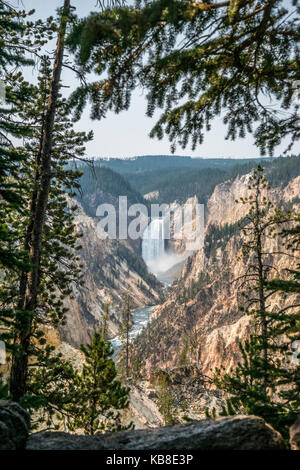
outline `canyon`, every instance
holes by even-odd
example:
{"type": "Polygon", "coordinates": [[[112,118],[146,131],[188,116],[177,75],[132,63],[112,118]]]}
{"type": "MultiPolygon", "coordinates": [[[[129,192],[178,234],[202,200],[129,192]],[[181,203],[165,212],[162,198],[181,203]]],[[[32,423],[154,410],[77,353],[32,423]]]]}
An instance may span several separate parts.
{"type": "MultiPolygon", "coordinates": [[[[154,369],[174,367],[180,363],[180,357],[185,352],[186,359],[190,362],[201,366],[203,374],[211,376],[216,368],[223,366],[227,371],[240,360],[239,342],[249,334],[250,318],[239,309],[244,304],[237,284],[233,281],[243,275],[247,261],[240,257],[242,240],[239,232],[236,228],[231,235],[217,241],[221,245],[209,250],[207,245],[189,257],[183,267],[180,277],[170,288],[166,301],[155,309],[151,323],[135,344],[137,355],[143,359],[147,373],[154,369]],[[189,351],[184,351],[188,345],[189,351]]],[[[247,194],[249,174],[216,186],[214,191],[207,203],[205,237],[206,242],[214,227],[234,227],[246,214],[247,206],[234,202],[247,194]]],[[[289,204],[299,211],[300,176],[294,178],[284,187],[276,187],[269,190],[269,197],[278,207],[282,204],[289,204]]],[[[269,240],[269,262],[276,267],[278,274],[284,276],[286,266],[293,267],[293,261],[281,254],[282,246],[278,246],[278,240],[269,240]]],[[[270,308],[276,310],[279,303],[279,297],[273,296],[270,308]]]]}
{"type": "MultiPolygon", "coordinates": [[[[196,235],[201,247],[196,250],[189,250],[190,234],[195,224],[195,219],[183,226],[180,234],[176,232],[176,220],[186,205],[194,207],[201,202],[195,195],[182,202],[175,200],[169,206],[174,215],[169,239],[165,239],[163,218],[152,219],[141,240],[106,239],[98,236],[99,226],[95,214],[98,204],[108,201],[117,208],[118,200],[116,191],[94,189],[75,199],[68,198],[69,206],[76,205],[75,228],[81,235],[79,255],[84,275],[84,284],[72,284],[72,296],[64,302],[68,310],[63,324],[59,325],[59,335],[51,329],[46,333],[49,341],[79,368],[83,357],[78,350],[80,344],[88,343],[101,324],[105,302],[110,303],[109,336],[117,352],[120,345],[118,337],[120,329],[124,295],[129,290],[131,294],[131,308],[135,321],[131,336],[132,344],[131,361],[139,360],[140,368],[138,377],[129,379],[130,393],[130,403],[122,418],[124,423],[134,422],[136,429],[153,428],[164,425],[164,418],[160,410],[161,378],[165,379],[177,413],[176,420],[182,424],[187,420],[204,419],[208,410],[220,411],[225,399],[218,390],[214,390],[210,380],[216,369],[222,367],[227,371],[236,365],[240,359],[239,342],[249,335],[251,324],[250,318],[240,308],[244,303],[236,280],[242,275],[248,262],[241,255],[242,240],[238,225],[246,215],[247,206],[235,202],[248,194],[249,172],[227,180],[215,186],[204,204],[205,226],[196,235]]],[[[288,177],[284,183],[272,184],[267,195],[277,207],[289,207],[299,211],[300,175],[288,177]]],[[[269,245],[269,261],[284,278],[286,266],[293,267],[293,263],[282,254],[278,239],[273,239],[269,245]]],[[[157,190],[143,197],[138,196],[122,183],[133,203],[146,201],[155,202],[159,196],[157,190]]],[[[279,295],[272,297],[271,309],[275,310],[286,301],[279,295]]]]}

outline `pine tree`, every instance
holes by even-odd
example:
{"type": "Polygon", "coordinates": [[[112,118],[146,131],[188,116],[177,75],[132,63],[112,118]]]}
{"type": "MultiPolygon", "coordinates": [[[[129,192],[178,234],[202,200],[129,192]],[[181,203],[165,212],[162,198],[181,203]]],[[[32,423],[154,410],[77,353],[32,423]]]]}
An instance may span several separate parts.
{"type": "Polygon", "coordinates": [[[69,406],[68,411],[72,416],[68,425],[70,430],[74,430],[79,429],[90,435],[99,434],[105,432],[109,432],[132,428],[132,423],[126,426],[122,426],[120,420],[120,410],[125,409],[128,405],[128,400],[129,388],[122,386],[120,382],[116,379],[117,373],[114,362],[112,358],[113,350],[109,341],[103,339],[100,333],[95,332],[91,346],[80,346],[85,356],[85,363],[82,371],[78,376],[76,385],[78,392],[77,403],[69,406]]]}
{"type": "MultiPolygon", "coordinates": [[[[267,285],[270,290],[276,290],[281,292],[294,293],[300,293],[300,262],[295,269],[288,269],[288,271],[291,275],[293,279],[274,279],[267,285]]],[[[289,228],[284,230],[281,234],[285,242],[286,248],[290,250],[294,253],[298,254],[300,250],[300,214],[297,214],[295,218],[295,223],[293,228],[289,228]]]]}
{"type": "Polygon", "coordinates": [[[109,110],[120,111],[129,107],[132,92],[139,84],[147,90],[148,109],[147,114],[152,117],[158,108],[162,109],[162,114],[150,135],[161,140],[165,134],[169,137],[173,152],[177,144],[184,148],[191,142],[193,149],[203,142],[205,131],[210,130],[213,119],[223,114],[227,130],[226,138],[234,140],[254,131],[255,142],[262,152],[271,154],[276,146],[285,138],[289,139],[291,147],[299,137],[298,102],[293,99],[299,76],[298,64],[299,54],[298,48],[299,32],[296,2],[287,9],[283,0],[262,1],[258,4],[250,0],[240,1],[230,0],[222,2],[193,2],[189,0],[157,0],[137,2],[135,7],[128,7],[102,13],[92,13],[76,25],[68,39],[70,45],[76,56],[77,63],[98,75],[98,80],[76,90],[73,94],[71,101],[79,117],[87,101],[92,102],[92,118],[102,119],[109,110]]]}
{"type": "Polygon", "coordinates": [[[267,183],[264,177],[262,168],[258,167],[250,180],[249,189],[251,193],[248,197],[242,199],[242,203],[249,205],[249,211],[243,229],[243,254],[247,263],[247,268],[245,273],[240,279],[247,307],[246,312],[253,317],[250,337],[243,343],[240,343],[241,359],[236,368],[227,373],[222,370],[217,370],[214,380],[216,386],[228,392],[231,396],[223,410],[223,414],[232,414],[243,413],[261,416],[283,434],[287,439],[289,427],[294,420],[300,409],[299,380],[300,366],[292,367],[290,363],[291,340],[299,336],[299,304],[292,298],[290,304],[274,311],[270,309],[270,303],[274,290],[269,290],[269,283],[273,276],[276,269],[276,253],[270,253],[269,246],[270,239],[278,237],[283,225],[288,223],[292,217],[291,213],[284,214],[273,206],[264,194],[267,189],[267,183]],[[270,254],[275,256],[274,265],[270,265],[270,254]]]}
{"type": "Polygon", "coordinates": [[[55,351],[55,347],[46,344],[44,348],[39,348],[35,354],[35,361],[31,365],[26,384],[26,393],[20,401],[21,406],[29,411],[31,418],[31,429],[47,429],[56,430],[61,429],[68,430],[68,425],[73,416],[71,412],[73,405],[78,403],[79,398],[78,381],[78,372],[74,367],[70,361],[65,359],[62,354],[55,351]]]}
{"type": "Polygon", "coordinates": [[[28,372],[28,362],[30,353],[31,335],[33,320],[38,308],[38,296],[41,283],[41,263],[43,244],[43,238],[45,234],[45,219],[53,175],[51,170],[53,141],[53,132],[57,107],[63,61],[65,35],[70,12],[70,0],[64,0],[64,6],[61,13],[53,71],[44,116],[38,159],[39,167],[36,182],[36,191],[32,199],[32,215],[25,241],[28,252],[31,269],[22,275],[19,294],[18,311],[14,339],[15,350],[19,352],[13,355],[10,380],[10,389],[14,400],[19,401],[26,391],[26,383],[28,372]]]}
{"type": "Polygon", "coordinates": [[[26,157],[24,152],[18,152],[14,147],[14,141],[30,135],[31,129],[26,121],[18,120],[18,114],[26,103],[30,103],[32,90],[30,86],[24,79],[19,69],[20,67],[33,65],[34,61],[26,56],[26,51],[35,54],[40,50],[47,35],[45,31],[53,30],[50,19],[45,26],[41,21],[35,23],[25,22],[26,18],[33,12],[17,11],[6,2],[0,1],[0,195],[1,199],[0,214],[0,267],[13,268],[22,264],[26,266],[23,252],[15,246],[16,235],[6,220],[6,215],[18,211],[21,216],[24,202],[22,198],[22,190],[11,177],[12,175],[17,178],[23,161],[26,157]]]}
{"type": "Polygon", "coordinates": [[[122,315],[120,335],[122,347],[121,350],[119,363],[122,375],[128,379],[130,372],[130,351],[131,347],[130,340],[130,331],[133,326],[133,317],[131,311],[131,295],[130,291],[127,291],[124,297],[124,302],[122,315]]]}
{"type": "MultiPolygon", "coordinates": [[[[32,135],[32,129],[26,120],[19,119],[20,113],[31,102],[33,89],[24,79],[20,70],[20,66],[29,66],[34,64],[32,58],[26,56],[26,52],[36,56],[47,39],[51,39],[54,26],[51,18],[44,23],[40,20],[36,22],[25,21],[32,11],[27,14],[24,10],[16,10],[7,2],[0,1],[0,197],[1,201],[0,208],[0,259],[1,279],[6,277],[9,271],[13,273],[18,269],[29,270],[28,256],[19,242],[19,233],[10,222],[13,217],[22,217],[25,203],[23,196],[24,188],[20,182],[20,174],[23,163],[27,159],[24,151],[20,151],[15,148],[15,141],[32,135]]],[[[10,297],[5,306],[8,313],[11,300],[10,297]]],[[[6,289],[1,285],[1,293],[6,289]]],[[[3,385],[2,390],[7,389],[7,385],[3,385]]]]}
{"type": "MultiPolygon", "coordinates": [[[[60,360],[51,349],[52,358],[49,354],[49,347],[45,345],[44,331],[49,326],[56,327],[63,319],[66,312],[63,301],[65,297],[72,294],[72,283],[80,283],[82,279],[77,251],[80,247],[79,242],[80,234],[74,232],[74,212],[77,206],[69,202],[74,190],[79,187],[78,179],[82,172],[69,169],[68,163],[70,159],[83,157],[85,152],[84,144],[91,139],[92,135],[73,131],[73,123],[68,114],[65,100],[59,95],[57,105],[57,111],[53,134],[51,170],[52,180],[45,217],[41,255],[39,265],[39,286],[36,309],[32,311],[21,311],[19,307],[26,283],[28,273],[22,265],[17,269],[5,271],[0,293],[1,306],[0,321],[5,328],[1,333],[1,337],[5,342],[14,362],[25,355],[27,366],[29,359],[36,367],[25,368],[24,406],[30,407],[29,395],[32,395],[32,406],[47,402],[46,396],[50,393],[48,387],[41,381],[38,394],[38,366],[49,374],[55,376],[55,372],[50,366],[56,367],[54,362],[60,360]],[[30,330],[26,337],[26,350],[16,342],[16,336],[24,334],[24,322],[30,325],[30,330]]],[[[24,203],[21,217],[16,213],[6,214],[7,221],[16,234],[14,241],[15,246],[20,246],[28,256],[30,248],[30,236],[35,213],[34,208],[39,184],[41,140],[43,132],[45,115],[51,80],[50,60],[45,56],[42,60],[38,87],[33,87],[31,102],[19,112],[20,120],[25,120],[35,128],[31,135],[25,139],[23,147],[15,150],[26,154],[26,159],[19,171],[19,177],[15,182],[16,187],[21,190],[24,203]]],[[[56,410],[59,405],[52,402],[51,407],[56,410]]]]}
{"type": "Polygon", "coordinates": [[[184,337],[182,341],[182,345],[180,353],[178,357],[178,366],[188,366],[190,363],[188,355],[189,351],[189,344],[188,337],[184,337]]]}
{"type": "Polygon", "coordinates": [[[159,410],[163,417],[165,425],[175,425],[177,418],[177,411],[174,405],[174,401],[170,387],[167,380],[167,378],[164,374],[160,379],[159,384],[159,391],[158,406],[159,410]]]}
{"type": "Polygon", "coordinates": [[[143,370],[143,365],[142,360],[138,357],[131,361],[131,375],[133,382],[137,383],[144,379],[145,374],[143,370]]]}
{"type": "Polygon", "coordinates": [[[107,300],[104,304],[104,308],[103,315],[101,319],[101,334],[104,340],[108,340],[108,325],[110,318],[110,302],[107,300]]]}

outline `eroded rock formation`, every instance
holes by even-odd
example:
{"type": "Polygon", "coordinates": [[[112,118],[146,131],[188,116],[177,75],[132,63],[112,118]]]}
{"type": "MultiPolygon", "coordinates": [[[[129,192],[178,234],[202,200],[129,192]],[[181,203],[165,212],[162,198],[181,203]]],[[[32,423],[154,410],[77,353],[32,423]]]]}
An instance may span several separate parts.
{"type": "Polygon", "coordinates": [[[126,431],[99,436],[80,436],[57,432],[44,432],[33,434],[28,438],[26,449],[31,450],[156,450],[277,450],[285,448],[282,436],[260,418],[253,416],[235,416],[210,420],[197,421],[186,425],[178,425],[147,430],[126,431]]]}
{"type": "MultiPolygon", "coordinates": [[[[244,301],[235,282],[245,271],[247,261],[240,258],[242,242],[239,233],[235,230],[227,236],[223,236],[213,252],[206,246],[189,257],[184,266],[181,277],[174,285],[166,301],[156,309],[152,323],[136,342],[136,354],[143,359],[147,371],[179,365],[184,359],[186,344],[192,345],[188,354],[188,361],[200,365],[204,374],[211,375],[216,367],[224,366],[227,370],[239,361],[239,341],[249,334],[250,317],[244,314],[239,308],[244,301]]],[[[208,202],[208,212],[206,230],[206,236],[214,226],[223,227],[235,224],[245,216],[248,207],[241,204],[236,204],[235,200],[245,195],[247,191],[247,176],[243,176],[232,183],[228,182],[217,186],[208,202]]],[[[284,188],[278,187],[270,190],[269,196],[274,203],[289,203],[299,207],[300,177],[296,177],[284,188]]],[[[292,267],[293,261],[281,254],[282,248],[278,239],[270,240],[268,247],[270,254],[268,260],[270,265],[276,266],[277,275],[286,275],[286,266],[292,267]]],[[[269,308],[274,311],[284,305],[285,299],[279,294],[272,297],[269,308]]]]}
{"type": "MultiPolygon", "coordinates": [[[[82,234],[80,241],[82,249],[78,252],[84,277],[84,285],[72,285],[72,298],[65,299],[65,304],[69,310],[65,318],[65,324],[60,327],[63,339],[76,347],[83,343],[89,342],[94,332],[99,326],[99,322],[103,313],[104,304],[108,299],[111,303],[111,316],[109,324],[109,332],[112,337],[116,335],[118,331],[122,299],[127,289],[131,289],[132,297],[132,308],[138,308],[158,303],[162,292],[160,283],[151,275],[147,274],[147,269],[142,259],[135,252],[133,248],[124,241],[116,240],[103,240],[97,234],[97,220],[86,215],[80,204],[76,202],[77,208],[75,220],[76,231],[82,234]]],[[[75,204],[73,200],[68,204],[75,204]]]]}

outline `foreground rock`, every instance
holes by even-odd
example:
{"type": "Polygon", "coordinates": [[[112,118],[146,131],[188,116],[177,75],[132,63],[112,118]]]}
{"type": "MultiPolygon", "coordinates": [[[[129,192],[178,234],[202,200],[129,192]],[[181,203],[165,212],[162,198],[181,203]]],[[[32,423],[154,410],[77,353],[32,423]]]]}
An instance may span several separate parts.
{"type": "Polygon", "coordinates": [[[127,431],[99,436],[84,436],[72,435],[61,432],[42,432],[31,435],[28,440],[26,450],[149,450],[197,450],[277,450],[284,449],[284,444],[282,436],[270,426],[265,423],[263,419],[253,416],[235,416],[210,420],[203,420],[184,425],[179,425],[148,430],[127,431]]]}
{"type": "Polygon", "coordinates": [[[291,449],[294,450],[300,450],[300,416],[299,416],[295,423],[294,423],[290,429],[290,441],[291,449]]]}
{"type": "Polygon", "coordinates": [[[8,401],[0,400],[0,450],[16,450],[24,448],[28,435],[30,424],[30,418],[28,413],[16,403],[8,401]]]}

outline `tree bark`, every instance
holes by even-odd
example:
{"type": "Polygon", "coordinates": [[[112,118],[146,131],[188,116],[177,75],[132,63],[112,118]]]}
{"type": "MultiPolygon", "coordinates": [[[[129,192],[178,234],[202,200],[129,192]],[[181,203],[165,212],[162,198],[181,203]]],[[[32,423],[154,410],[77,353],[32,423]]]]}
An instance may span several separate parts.
{"type": "Polygon", "coordinates": [[[34,210],[34,214],[30,239],[30,246],[29,255],[31,264],[33,267],[27,274],[26,279],[21,281],[20,296],[17,315],[15,338],[15,346],[19,347],[19,352],[13,355],[10,383],[10,391],[14,400],[19,401],[22,396],[26,393],[26,384],[32,332],[32,324],[33,316],[36,312],[38,294],[40,282],[40,266],[45,219],[51,183],[51,172],[52,138],[58,99],[63,62],[64,46],[66,31],[70,9],[70,0],[64,0],[64,5],[59,28],[55,59],[47,108],[42,139],[40,177],[34,210]]]}

